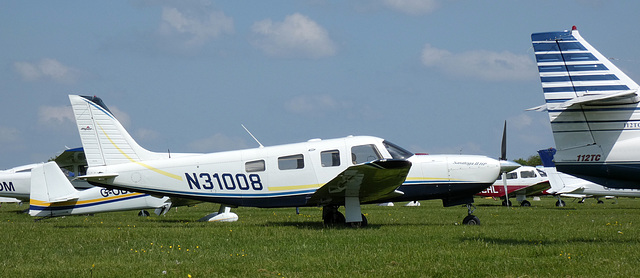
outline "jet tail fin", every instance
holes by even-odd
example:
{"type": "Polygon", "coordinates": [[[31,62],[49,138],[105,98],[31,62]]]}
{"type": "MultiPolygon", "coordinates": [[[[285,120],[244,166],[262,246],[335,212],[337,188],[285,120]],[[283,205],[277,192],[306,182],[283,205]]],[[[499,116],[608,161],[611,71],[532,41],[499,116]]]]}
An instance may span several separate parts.
{"type": "Polygon", "coordinates": [[[133,139],[100,98],[93,96],[89,96],[69,95],[85,154],[88,167],[113,165],[144,160],[162,158],[162,154],[151,152],[143,148],[133,139]]]}

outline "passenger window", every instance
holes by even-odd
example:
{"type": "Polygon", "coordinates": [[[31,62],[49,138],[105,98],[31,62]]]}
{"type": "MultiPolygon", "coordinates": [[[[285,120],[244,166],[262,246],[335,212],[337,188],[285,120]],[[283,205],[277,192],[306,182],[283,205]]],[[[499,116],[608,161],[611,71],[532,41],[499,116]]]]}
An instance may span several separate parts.
{"type": "Polygon", "coordinates": [[[298,154],[296,155],[286,156],[278,158],[278,168],[281,170],[297,169],[301,169],[304,168],[304,158],[302,154],[298,154]]]}
{"type": "Polygon", "coordinates": [[[265,161],[263,160],[257,160],[259,161],[254,161],[246,162],[245,165],[245,171],[248,172],[258,172],[265,171],[265,161]]]}
{"type": "Polygon", "coordinates": [[[371,144],[363,145],[351,147],[351,151],[352,159],[353,164],[357,164],[377,160],[382,158],[382,157],[376,147],[371,144]]]}
{"type": "Polygon", "coordinates": [[[321,163],[323,167],[329,167],[340,166],[340,154],[338,150],[330,150],[328,151],[322,151],[321,154],[321,163]]]}
{"type": "Polygon", "coordinates": [[[535,178],[536,176],[534,171],[522,171],[521,173],[521,177],[524,178],[535,178]]]}

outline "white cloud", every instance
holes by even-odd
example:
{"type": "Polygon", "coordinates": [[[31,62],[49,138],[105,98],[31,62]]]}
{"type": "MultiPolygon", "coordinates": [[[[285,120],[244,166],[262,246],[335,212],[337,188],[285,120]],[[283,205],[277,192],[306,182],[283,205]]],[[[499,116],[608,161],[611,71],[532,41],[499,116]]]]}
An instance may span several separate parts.
{"type": "Polygon", "coordinates": [[[331,40],[327,31],[321,26],[306,16],[296,13],[286,17],[283,22],[274,22],[270,19],[255,22],[252,27],[252,31],[255,37],[252,42],[254,46],[260,49],[270,56],[285,57],[290,58],[295,57],[318,58],[335,55],[336,51],[335,43],[331,40]]]}
{"type": "Polygon", "coordinates": [[[198,152],[211,152],[233,150],[239,149],[243,149],[248,147],[244,140],[239,138],[235,138],[229,137],[223,134],[218,133],[206,138],[202,139],[191,142],[188,146],[191,150],[198,152]]]}
{"type": "MultiPolygon", "coordinates": [[[[125,128],[129,127],[131,122],[130,117],[129,115],[121,110],[120,110],[115,106],[110,106],[109,109],[116,118],[125,128]]],[[[72,120],[75,121],[75,119],[72,120]]]]}
{"type": "Polygon", "coordinates": [[[40,123],[47,124],[54,124],[58,125],[62,124],[66,121],[74,122],[75,120],[72,110],[70,106],[40,106],[38,112],[38,118],[40,123]]]}
{"type": "Polygon", "coordinates": [[[154,140],[160,137],[160,134],[156,131],[150,129],[140,128],[142,129],[137,129],[135,133],[136,134],[134,138],[137,140],[143,141],[146,140],[154,140]]]}
{"type": "Polygon", "coordinates": [[[537,76],[535,64],[532,59],[525,55],[517,55],[513,53],[505,51],[501,52],[494,52],[481,50],[471,51],[456,54],[449,51],[436,48],[427,43],[423,48],[421,60],[423,64],[428,67],[432,67],[451,75],[470,77],[486,80],[496,81],[509,80],[528,80],[537,76]]]}
{"type": "Polygon", "coordinates": [[[217,38],[223,34],[230,34],[234,32],[234,23],[232,18],[227,16],[222,11],[209,11],[205,9],[197,11],[195,9],[191,10],[182,10],[172,7],[163,7],[162,17],[162,21],[158,30],[159,34],[172,39],[180,40],[180,44],[188,48],[200,47],[208,41],[217,38]]]}
{"type": "Polygon", "coordinates": [[[397,11],[411,15],[422,15],[427,14],[432,12],[439,7],[439,3],[435,0],[383,0],[383,4],[397,11]]]}
{"type": "Polygon", "coordinates": [[[0,126],[0,134],[2,134],[2,136],[0,136],[0,146],[6,144],[20,141],[20,131],[17,129],[13,127],[8,127],[0,126]]]}
{"type": "Polygon", "coordinates": [[[345,106],[346,105],[337,101],[332,97],[328,95],[304,95],[302,96],[297,96],[285,102],[285,109],[293,113],[298,114],[312,114],[316,115],[325,113],[345,106]]]}
{"type": "Polygon", "coordinates": [[[54,59],[46,58],[34,63],[26,62],[14,62],[14,70],[26,81],[38,81],[44,79],[48,79],[60,83],[74,83],[79,75],[79,71],[70,67],[66,66],[54,59]]]}

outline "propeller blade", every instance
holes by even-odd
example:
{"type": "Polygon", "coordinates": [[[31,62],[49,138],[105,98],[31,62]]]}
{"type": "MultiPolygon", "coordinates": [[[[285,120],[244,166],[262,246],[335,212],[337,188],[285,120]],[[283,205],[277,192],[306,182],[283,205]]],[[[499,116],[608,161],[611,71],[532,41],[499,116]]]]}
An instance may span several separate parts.
{"type": "Polygon", "coordinates": [[[502,139],[501,149],[501,153],[500,160],[507,160],[506,155],[507,150],[506,141],[506,127],[507,123],[506,120],[505,120],[503,132],[502,139]]]}

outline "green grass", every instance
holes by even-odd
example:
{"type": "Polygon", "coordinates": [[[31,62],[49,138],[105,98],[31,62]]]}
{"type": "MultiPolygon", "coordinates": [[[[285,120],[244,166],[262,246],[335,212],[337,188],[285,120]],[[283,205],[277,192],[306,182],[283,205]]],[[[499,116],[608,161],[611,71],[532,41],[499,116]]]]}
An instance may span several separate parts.
{"type": "Polygon", "coordinates": [[[195,207],[173,209],[165,216],[138,217],[136,212],[124,212],[57,218],[34,222],[32,217],[16,212],[26,209],[27,205],[3,204],[0,210],[0,233],[3,239],[0,249],[0,277],[109,277],[118,276],[149,277],[332,277],[603,277],[640,277],[640,232],[634,223],[640,215],[640,199],[621,199],[615,205],[611,199],[598,206],[593,199],[581,205],[566,198],[567,208],[556,208],[554,198],[543,198],[528,208],[507,208],[499,206],[500,201],[476,199],[481,226],[459,225],[466,212],[464,207],[443,208],[440,201],[422,201],[421,207],[383,207],[368,205],[362,208],[371,224],[363,229],[323,228],[320,208],[301,208],[298,216],[293,208],[275,209],[241,208],[233,209],[239,216],[239,221],[232,223],[202,223],[195,220],[218,209],[216,204],[201,204],[195,207]]]}

